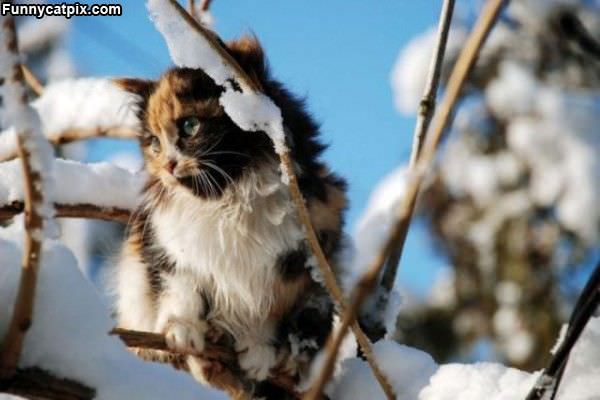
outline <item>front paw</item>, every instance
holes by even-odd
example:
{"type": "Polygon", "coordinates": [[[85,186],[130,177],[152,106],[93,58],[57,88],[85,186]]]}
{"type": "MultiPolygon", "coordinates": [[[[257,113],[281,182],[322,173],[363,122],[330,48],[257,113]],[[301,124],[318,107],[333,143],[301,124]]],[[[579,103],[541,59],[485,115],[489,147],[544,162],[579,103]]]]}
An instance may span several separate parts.
{"type": "Polygon", "coordinates": [[[167,346],[171,351],[183,353],[199,354],[205,349],[205,336],[208,329],[208,324],[202,320],[195,320],[195,321],[179,318],[172,317],[167,320],[163,329],[167,346]]]}
{"type": "Polygon", "coordinates": [[[238,346],[237,350],[239,355],[238,359],[240,367],[244,370],[249,378],[259,381],[265,380],[269,377],[271,369],[277,364],[277,356],[274,347],[266,344],[253,344],[245,346],[238,346]]]}

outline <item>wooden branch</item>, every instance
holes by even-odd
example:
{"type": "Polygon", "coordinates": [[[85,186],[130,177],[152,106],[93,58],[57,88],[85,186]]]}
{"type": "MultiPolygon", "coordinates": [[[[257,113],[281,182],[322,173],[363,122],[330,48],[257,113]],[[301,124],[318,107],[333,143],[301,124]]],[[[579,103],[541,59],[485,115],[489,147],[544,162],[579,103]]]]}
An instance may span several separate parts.
{"type": "Polygon", "coordinates": [[[39,80],[33,73],[25,64],[21,64],[21,66],[25,80],[29,86],[34,92],[37,96],[41,96],[43,92],[44,88],[39,80]]]}
{"type": "Polygon", "coordinates": [[[188,0],[188,11],[190,15],[194,18],[198,17],[197,16],[196,11],[195,0],[188,0]]]}
{"type": "MultiPolygon", "coordinates": [[[[138,135],[136,131],[130,128],[121,126],[105,127],[98,126],[93,128],[87,129],[77,128],[67,129],[61,132],[52,133],[47,136],[47,140],[52,144],[56,146],[67,144],[77,141],[93,139],[105,137],[107,138],[133,140],[137,139],[138,135]]],[[[17,157],[18,156],[17,151],[6,155],[0,158],[0,162],[8,161],[17,157]]]]}
{"type": "MultiPolygon", "coordinates": [[[[31,131],[22,131],[17,137],[17,147],[23,170],[25,203],[25,234],[20,282],[8,331],[3,343],[0,358],[0,378],[9,378],[14,374],[21,354],[25,335],[31,325],[34,304],[36,283],[42,244],[44,221],[39,209],[44,200],[41,175],[32,167],[30,158],[32,155],[26,147],[25,142],[34,136],[35,132],[31,131]]],[[[21,109],[24,113],[29,105],[25,93],[23,73],[19,63],[18,46],[14,20],[11,15],[0,18],[4,32],[5,43],[0,44],[4,47],[2,56],[14,58],[15,62],[11,71],[12,75],[6,78],[4,84],[11,84],[21,88],[23,95],[19,99],[9,98],[4,99],[5,103],[14,102],[13,109],[21,109]]],[[[1,74],[8,71],[0,71],[1,74]]]]}
{"type": "Polygon", "coordinates": [[[202,0],[201,6],[200,7],[200,11],[203,12],[207,12],[211,6],[212,0],[202,0]]]}
{"type": "Polygon", "coordinates": [[[0,382],[0,392],[3,392],[30,399],[47,400],[92,400],[96,395],[96,391],[80,383],[70,379],[58,378],[39,368],[33,368],[17,370],[13,377],[9,380],[0,382]]]}
{"type": "Polygon", "coordinates": [[[433,161],[438,146],[443,132],[469,73],[489,32],[492,28],[500,11],[505,4],[505,0],[489,0],[486,4],[458,59],[449,79],[445,95],[436,114],[422,151],[419,157],[401,203],[397,210],[397,220],[383,246],[373,262],[364,274],[355,288],[351,307],[343,317],[341,325],[333,337],[328,340],[327,353],[322,372],[307,399],[317,399],[332,373],[341,342],[347,331],[348,327],[354,320],[364,300],[375,285],[387,256],[398,242],[404,242],[416,200],[425,172],[433,161]]]}
{"type": "MultiPolygon", "coordinates": [[[[287,150],[279,154],[282,169],[289,175],[289,187],[291,196],[297,212],[299,221],[303,225],[310,248],[317,261],[320,271],[323,276],[325,285],[330,295],[337,304],[342,315],[346,314],[347,306],[343,294],[338,284],[332,269],[328,262],[320,245],[309,215],[304,198],[300,190],[294,168],[289,152],[287,150]]],[[[210,46],[221,58],[224,64],[228,65],[235,73],[237,79],[243,90],[252,93],[257,93],[263,91],[258,83],[251,79],[223,47],[215,34],[207,30],[187,13],[175,0],[168,0],[191,28],[201,35],[210,46]]],[[[387,379],[377,364],[372,352],[371,343],[360,327],[358,323],[353,323],[352,328],[359,344],[376,378],[389,400],[395,398],[393,390],[387,379]]]]}
{"type": "MultiPolygon", "coordinates": [[[[184,365],[186,356],[196,356],[217,361],[232,371],[239,371],[238,358],[236,353],[231,349],[218,345],[207,343],[205,350],[200,353],[174,353],[167,345],[164,335],[156,333],[137,331],[119,328],[115,328],[109,332],[109,334],[118,336],[125,344],[128,347],[136,349],[146,349],[166,351],[183,357],[177,364],[184,365]]],[[[296,384],[291,377],[281,374],[277,374],[269,379],[271,383],[283,389],[295,397],[300,399],[300,395],[295,388],[296,384]]]]}
{"type": "MultiPolygon", "coordinates": [[[[131,214],[130,210],[112,207],[101,207],[90,204],[77,204],[73,205],[61,204],[55,204],[55,208],[56,212],[55,217],[60,218],[75,218],[94,219],[118,222],[126,224],[129,220],[131,214]]],[[[25,207],[23,202],[12,202],[10,205],[0,206],[0,221],[10,219],[24,211],[25,207]]]]}
{"type": "MultiPolygon", "coordinates": [[[[413,145],[409,163],[409,167],[414,170],[420,152],[432,117],[435,110],[437,91],[439,84],[448,37],[455,3],[455,0],[444,0],[440,15],[436,42],[430,64],[427,81],[419,108],[417,119],[413,135],[413,145]]],[[[400,239],[395,245],[391,252],[388,256],[386,264],[382,274],[381,283],[383,290],[381,294],[381,298],[377,299],[377,314],[382,315],[387,305],[387,298],[395,283],[399,261],[402,255],[404,239],[400,239]]]]}

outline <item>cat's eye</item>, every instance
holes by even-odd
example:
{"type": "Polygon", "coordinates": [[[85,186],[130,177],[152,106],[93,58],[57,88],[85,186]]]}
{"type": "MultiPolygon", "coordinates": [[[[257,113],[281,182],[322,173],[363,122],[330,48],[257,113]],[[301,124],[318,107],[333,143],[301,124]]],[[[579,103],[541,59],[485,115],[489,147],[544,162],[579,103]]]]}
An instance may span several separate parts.
{"type": "Polygon", "coordinates": [[[150,141],[151,148],[154,152],[158,152],[159,151],[161,146],[159,138],[156,136],[152,136],[151,139],[151,143],[150,141]]]}
{"type": "Polygon", "coordinates": [[[200,120],[196,117],[190,117],[183,120],[181,128],[182,128],[182,134],[189,137],[197,134],[200,128],[200,120]]]}

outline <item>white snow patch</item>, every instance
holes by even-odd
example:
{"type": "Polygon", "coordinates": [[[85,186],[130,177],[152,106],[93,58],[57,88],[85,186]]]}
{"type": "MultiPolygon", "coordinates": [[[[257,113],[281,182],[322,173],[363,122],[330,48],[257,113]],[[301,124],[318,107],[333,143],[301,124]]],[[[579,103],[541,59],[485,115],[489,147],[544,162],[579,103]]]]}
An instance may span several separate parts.
{"type": "MultiPolygon", "coordinates": [[[[61,184],[61,189],[57,191],[53,199],[56,203],[65,204],[90,204],[102,207],[113,207],[133,210],[137,206],[144,181],[143,173],[134,173],[106,162],[87,164],[74,161],[57,159],[54,164],[53,179],[61,184]]],[[[23,189],[22,171],[19,160],[12,160],[4,163],[0,169],[0,205],[7,205],[15,201],[23,201],[24,196],[23,189]]]]}
{"type": "MultiPolygon", "coordinates": [[[[129,352],[119,340],[106,334],[115,325],[94,287],[82,275],[73,256],[64,246],[52,241],[46,241],[42,255],[35,300],[33,323],[25,338],[24,350],[18,365],[23,368],[36,366],[49,371],[59,377],[68,377],[96,389],[98,400],[142,399],[146,400],[171,398],[175,394],[178,399],[226,399],[225,395],[202,387],[187,374],[175,370],[168,366],[144,362],[129,352]]],[[[6,229],[0,229],[0,289],[0,338],[5,334],[15,297],[20,271],[22,223],[19,221],[6,229]]]]}

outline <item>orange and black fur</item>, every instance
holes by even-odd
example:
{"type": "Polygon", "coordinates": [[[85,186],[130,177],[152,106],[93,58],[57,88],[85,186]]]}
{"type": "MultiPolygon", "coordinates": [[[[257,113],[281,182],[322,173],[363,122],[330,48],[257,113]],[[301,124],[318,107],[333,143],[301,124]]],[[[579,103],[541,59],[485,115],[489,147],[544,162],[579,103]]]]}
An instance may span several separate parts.
{"type": "MultiPolygon", "coordinates": [[[[286,398],[266,381],[274,368],[283,368],[298,380],[304,378],[314,356],[322,347],[331,329],[334,307],[324,288],[310,276],[315,266],[286,187],[282,182],[278,158],[265,132],[244,132],[228,117],[219,103],[221,88],[200,69],[172,68],[156,82],[124,78],[116,82],[124,89],[137,95],[141,125],[140,140],[149,177],[145,188],[143,202],[135,212],[116,272],[117,312],[120,327],[164,333],[169,346],[177,350],[202,351],[206,340],[217,340],[233,347],[239,353],[240,376],[223,376],[214,365],[199,357],[188,357],[187,366],[196,378],[238,396],[240,391],[246,392],[251,381],[250,397],[286,398]]],[[[319,158],[324,148],[318,141],[318,127],[305,109],[303,103],[270,77],[261,47],[253,37],[227,43],[228,50],[246,72],[260,83],[266,93],[281,110],[290,137],[286,138],[296,167],[298,178],[322,246],[330,262],[335,265],[339,251],[346,198],[344,181],[330,172],[319,158]]]]}

